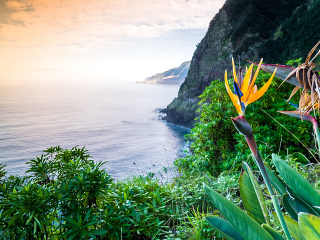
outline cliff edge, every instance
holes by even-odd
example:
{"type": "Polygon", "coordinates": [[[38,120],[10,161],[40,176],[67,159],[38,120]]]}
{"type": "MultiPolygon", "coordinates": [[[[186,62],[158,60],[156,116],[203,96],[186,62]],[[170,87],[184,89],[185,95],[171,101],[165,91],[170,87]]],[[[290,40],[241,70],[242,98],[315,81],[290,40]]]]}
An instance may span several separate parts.
{"type": "Polygon", "coordinates": [[[285,64],[287,60],[294,58],[305,57],[310,49],[319,41],[317,33],[319,29],[320,15],[320,6],[319,1],[313,0],[306,1],[300,0],[267,0],[263,1],[257,0],[227,0],[224,5],[212,20],[205,36],[198,45],[192,58],[188,75],[179,90],[178,97],[171,102],[164,111],[166,113],[165,120],[172,123],[190,127],[195,123],[194,119],[198,116],[197,112],[199,99],[198,97],[211,82],[218,79],[223,80],[224,70],[231,71],[231,57],[233,56],[236,62],[240,61],[242,64],[247,60],[253,60],[258,61],[263,56],[264,62],[285,64]]]}

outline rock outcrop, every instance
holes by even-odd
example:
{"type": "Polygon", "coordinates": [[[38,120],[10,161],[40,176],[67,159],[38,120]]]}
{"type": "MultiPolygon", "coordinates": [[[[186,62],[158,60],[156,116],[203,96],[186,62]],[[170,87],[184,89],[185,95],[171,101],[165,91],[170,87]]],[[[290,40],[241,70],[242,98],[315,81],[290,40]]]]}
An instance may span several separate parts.
{"type": "Polygon", "coordinates": [[[178,95],[167,107],[164,111],[166,114],[165,120],[172,123],[191,127],[195,121],[197,115],[196,111],[198,107],[199,98],[198,97],[211,82],[218,79],[222,80],[225,69],[230,71],[231,63],[231,57],[233,56],[236,62],[240,61],[243,65],[247,59],[258,61],[263,56],[264,62],[284,64],[288,60],[300,57],[305,57],[310,49],[319,41],[319,37],[320,7],[319,1],[313,0],[306,1],[302,0],[267,0],[263,1],[257,0],[227,0],[223,6],[210,23],[209,28],[205,36],[199,44],[193,55],[188,75],[180,88],[178,95]]]}

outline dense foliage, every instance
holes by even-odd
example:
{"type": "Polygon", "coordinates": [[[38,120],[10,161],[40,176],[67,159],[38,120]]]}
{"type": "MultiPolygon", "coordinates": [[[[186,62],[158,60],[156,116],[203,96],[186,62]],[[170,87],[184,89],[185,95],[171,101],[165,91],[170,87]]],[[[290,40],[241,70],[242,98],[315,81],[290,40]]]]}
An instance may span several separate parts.
{"type": "MultiPolygon", "coordinates": [[[[191,142],[191,154],[185,158],[176,160],[176,165],[181,168],[193,171],[206,171],[213,175],[219,175],[220,172],[231,169],[236,170],[240,168],[242,161],[245,161],[250,155],[250,151],[244,138],[235,129],[230,118],[237,116],[237,112],[233,106],[225,88],[225,83],[217,80],[213,82],[204,92],[200,97],[200,117],[188,137],[191,142]]],[[[246,112],[246,118],[251,125],[262,156],[268,160],[271,153],[276,152],[281,156],[286,156],[291,153],[300,161],[304,162],[306,159],[299,154],[311,156],[311,160],[316,161],[311,155],[314,144],[312,125],[307,122],[302,122],[297,125],[298,120],[278,113],[276,111],[294,110],[296,108],[287,103],[286,99],[288,99],[293,87],[292,85],[285,83],[278,90],[277,88],[282,81],[276,77],[264,97],[253,103],[248,106],[246,112]]],[[[257,80],[257,85],[262,86],[269,79],[270,74],[260,71],[257,80]]],[[[289,64],[296,64],[299,60],[289,61],[289,64]]],[[[290,101],[297,104],[298,99],[294,99],[290,101]]]]}
{"type": "Polygon", "coordinates": [[[28,162],[30,167],[27,171],[30,175],[26,177],[11,176],[4,179],[4,168],[1,164],[0,207],[0,239],[7,239],[122,239],[150,239],[156,235],[160,236],[164,231],[163,225],[173,213],[172,208],[168,208],[168,202],[171,198],[171,190],[167,187],[163,187],[155,180],[138,178],[125,182],[113,183],[111,178],[102,167],[102,162],[96,163],[90,159],[87,149],[75,147],[70,150],[56,147],[47,149],[43,155],[28,162]]]}
{"type": "MultiPolygon", "coordinates": [[[[214,231],[204,219],[200,211],[208,211],[209,202],[205,198],[202,189],[203,182],[213,184],[213,179],[209,177],[190,175],[186,174],[167,184],[160,184],[158,179],[152,179],[152,174],[144,177],[138,176],[125,180],[114,182],[104,169],[102,162],[95,163],[84,148],[63,149],[59,147],[51,147],[44,151],[44,155],[28,161],[29,168],[25,177],[11,176],[6,177],[5,166],[0,163],[0,239],[123,239],[187,239],[198,233],[204,237],[202,230],[212,235],[214,231]]],[[[230,183],[235,184],[237,178],[226,179],[222,176],[216,187],[222,191],[229,191],[230,183]]]]}

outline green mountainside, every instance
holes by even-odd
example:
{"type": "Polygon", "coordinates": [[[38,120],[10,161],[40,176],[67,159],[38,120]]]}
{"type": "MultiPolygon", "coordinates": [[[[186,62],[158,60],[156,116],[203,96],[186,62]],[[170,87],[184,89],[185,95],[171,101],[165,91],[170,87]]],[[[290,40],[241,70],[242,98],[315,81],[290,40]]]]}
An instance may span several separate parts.
{"type": "Polygon", "coordinates": [[[238,62],[244,63],[248,60],[253,60],[257,61],[264,57],[264,63],[277,63],[284,64],[289,60],[293,58],[304,58],[312,47],[319,41],[320,15],[320,0],[267,0],[263,1],[257,0],[227,0],[223,6],[210,23],[209,28],[205,36],[199,44],[193,56],[187,78],[181,86],[178,95],[167,107],[164,111],[167,115],[165,118],[168,122],[191,127],[195,121],[194,120],[197,116],[197,112],[199,99],[198,97],[211,82],[218,79],[222,80],[224,71],[226,70],[230,71],[232,57],[238,62]]]}

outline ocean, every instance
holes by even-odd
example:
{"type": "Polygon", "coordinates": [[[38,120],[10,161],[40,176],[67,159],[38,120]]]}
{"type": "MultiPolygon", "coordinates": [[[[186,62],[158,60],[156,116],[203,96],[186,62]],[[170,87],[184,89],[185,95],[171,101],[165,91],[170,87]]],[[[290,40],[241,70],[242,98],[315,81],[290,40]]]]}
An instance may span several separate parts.
{"type": "Polygon", "coordinates": [[[171,125],[159,119],[159,109],[166,107],[178,93],[179,86],[146,84],[140,84],[132,82],[112,82],[112,83],[83,86],[53,86],[47,87],[43,86],[13,87],[0,87],[0,162],[7,165],[6,170],[10,174],[23,176],[28,167],[25,163],[31,159],[41,155],[42,151],[50,147],[59,145],[63,148],[71,148],[77,145],[86,148],[95,161],[107,161],[104,167],[111,176],[117,180],[126,178],[135,175],[145,175],[150,172],[157,173],[173,166],[173,161],[182,156],[187,147],[183,136],[188,132],[187,128],[171,125]]]}

